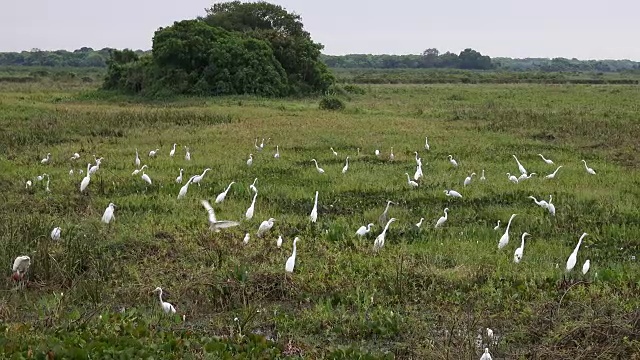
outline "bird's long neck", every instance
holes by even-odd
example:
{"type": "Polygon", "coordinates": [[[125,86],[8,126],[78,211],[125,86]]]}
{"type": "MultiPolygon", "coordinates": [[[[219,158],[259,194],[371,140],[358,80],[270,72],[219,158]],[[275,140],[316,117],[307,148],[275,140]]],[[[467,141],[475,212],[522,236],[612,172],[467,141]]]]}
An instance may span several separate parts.
{"type": "Polygon", "coordinates": [[[508,232],[510,228],[511,223],[514,217],[511,217],[508,223],[506,230],[508,232]]]}
{"type": "Polygon", "coordinates": [[[293,249],[292,256],[295,257],[297,252],[297,248],[296,243],[298,242],[294,241],[293,245],[293,249]]]}
{"type": "Polygon", "coordinates": [[[162,305],[163,302],[162,297],[163,291],[162,293],[162,289],[159,290],[159,294],[158,297],[159,295],[159,300],[162,305]]]}
{"type": "Polygon", "coordinates": [[[448,212],[446,211],[444,211],[444,217],[446,220],[448,216],[448,212]]]}

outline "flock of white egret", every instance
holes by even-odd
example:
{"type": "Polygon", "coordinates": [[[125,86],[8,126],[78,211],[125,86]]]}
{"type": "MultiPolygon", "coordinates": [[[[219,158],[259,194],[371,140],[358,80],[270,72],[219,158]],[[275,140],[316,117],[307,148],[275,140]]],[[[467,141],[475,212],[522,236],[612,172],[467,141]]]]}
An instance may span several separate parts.
{"type": "MultiPolygon", "coordinates": [[[[223,229],[240,225],[238,221],[217,219],[213,208],[207,200],[200,200],[208,215],[209,228],[213,231],[218,232],[223,229]]],[[[384,245],[387,232],[390,226],[397,219],[388,217],[389,208],[393,201],[387,201],[386,206],[378,221],[383,230],[374,240],[373,249],[378,252],[384,245]]],[[[16,258],[12,267],[14,280],[22,280],[31,263],[29,256],[23,255],[16,258]]],[[[420,187],[419,181],[424,175],[422,171],[422,160],[415,150],[416,171],[413,176],[405,172],[409,189],[416,189],[420,187]]],[[[94,156],[95,164],[88,163],[86,173],[79,185],[80,192],[85,192],[90,184],[91,178],[100,168],[102,157],[98,158],[94,156]]],[[[190,184],[200,184],[206,174],[212,168],[205,168],[202,173],[191,176],[180,189],[176,199],[183,199],[187,194],[190,184]]],[[[506,172],[506,180],[516,184],[531,178],[536,173],[529,173],[515,155],[513,155],[521,175],[517,177],[506,172]]],[[[149,185],[153,183],[151,178],[145,171],[147,165],[140,166],[141,162],[137,147],[134,160],[135,168],[130,175],[135,176],[140,174],[141,179],[149,185]]],[[[257,177],[249,187],[253,194],[253,198],[244,215],[248,221],[253,218],[258,190],[256,186],[257,177]]],[[[587,233],[583,233],[566,263],[566,271],[571,271],[576,265],[578,252],[582,242],[587,233]]],[[[517,214],[512,214],[503,233],[498,242],[498,249],[502,249],[508,245],[510,227],[517,214]]],[[[255,236],[260,238],[273,228],[276,218],[270,218],[260,223],[255,236]]],[[[292,255],[286,260],[285,271],[290,274],[294,271],[296,256],[296,243],[301,239],[294,237],[292,255]]],[[[548,202],[529,196],[537,205],[549,211],[550,215],[555,216],[556,210],[551,195],[548,202]]],[[[103,215],[101,221],[108,224],[115,219],[116,204],[110,202],[103,215]]],[[[518,264],[523,258],[524,253],[525,237],[531,235],[525,232],[521,237],[521,244],[514,252],[513,261],[518,264]]],[[[159,287],[154,290],[158,294],[163,311],[167,313],[176,313],[174,306],[162,300],[162,289],[159,287]]],[[[316,191],[313,207],[309,215],[310,222],[315,223],[318,218],[318,191],[316,191]]],[[[216,204],[223,203],[234,182],[233,180],[215,199],[216,204]]],[[[356,236],[363,237],[370,232],[374,224],[370,223],[361,227],[355,232],[356,236]]],[[[449,208],[444,208],[444,215],[435,222],[435,229],[444,226],[448,218],[449,208]]],[[[51,239],[60,241],[62,228],[56,226],[50,234],[51,239]]],[[[461,193],[453,189],[444,189],[445,196],[463,198],[461,193]]],[[[473,172],[462,181],[463,187],[470,186],[477,173],[473,172]]],[[[36,177],[37,182],[47,178],[46,191],[50,191],[49,186],[50,177],[46,173],[36,177]]],[[[595,171],[587,165],[586,160],[581,160],[588,175],[596,175],[595,171]]],[[[160,156],[160,148],[149,150],[148,156],[152,158],[160,156]]],[[[319,174],[325,174],[325,170],[319,166],[318,162],[315,158],[311,160],[319,174]]],[[[258,145],[256,137],[254,145],[256,151],[263,151],[265,144],[265,139],[258,145]]],[[[554,179],[562,166],[558,166],[555,171],[545,176],[546,180],[554,179]]],[[[175,179],[175,183],[182,184],[184,169],[180,168],[179,174],[175,179]]],[[[51,153],[47,153],[46,157],[41,160],[41,164],[50,164],[52,160],[51,153]]],[[[349,169],[349,156],[347,156],[341,174],[346,174],[349,169]]],[[[458,161],[451,155],[447,155],[451,166],[458,167],[458,161]]],[[[586,275],[590,266],[590,259],[584,262],[582,273],[586,275]]],[[[540,154],[536,154],[548,165],[555,165],[553,161],[540,154]]],[[[185,146],[184,160],[191,161],[190,149],[185,146]]],[[[280,149],[278,145],[272,158],[281,159],[280,149]]],[[[177,143],[174,143],[169,154],[170,158],[175,156],[177,143]]],[[[245,163],[252,167],[254,160],[252,152],[245,163]]],[[[425,137],[424,151],[430,151],[429,139],[425,137]]],[[[76,152],[69,158],[73,162],[80,159],[80,155],[76,152]]],[[[250,239],[250,233],[246,233],[242,243],[247,244],[250,239]]],[[[393,162],[395,158],[392,147],[388,159],[393,162]]],[[[415,226],[420,229],[425,219],[421,218],[415,226]]],[[[283,240],[281,235],[277,240],[277,247],[281,247],[283,240]]],[[[26,180],[26,188],[33,186],[32,180],[26,180]]],[[[484,168],[479,181],[486,181],[484,168]]],[[[381,157],[381,152],[377,149],[373,152],[377,157],[381,157]]],[[[338,157],[338,152],[330,147],[333,156],[338,157]]],[[[497,232],[500,227],[500,219],[494,228],[497,232]]],[[[73,168],[68,174],[74,175],[73,168]]],[[[488,355],[488,349],[483,356],[488,355]]],[[[84,172],[79,170],[80,175],[84,172]]]]}

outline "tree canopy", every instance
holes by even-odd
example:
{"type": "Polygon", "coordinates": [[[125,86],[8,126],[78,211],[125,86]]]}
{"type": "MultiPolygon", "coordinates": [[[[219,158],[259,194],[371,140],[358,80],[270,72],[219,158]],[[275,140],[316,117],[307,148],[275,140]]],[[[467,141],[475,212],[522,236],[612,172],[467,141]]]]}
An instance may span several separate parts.
{"type": "Polygon", "coordinates": [[[107,63],[108,71],[104,88],[151,94],[165,93],[207,95],[252,94],[266,96],[280,96],[323,92],[335,81],[326,66],[320,59],[322,45],[313,42],[303,26],[298,15],[291,14],[279,6],[263,2],[253,3],[234,2],[215,4],[204,17],[192,20],[177,21],[171,26],[159,29],[154,36],[151,54],[139,56],[129,50],[114,51],[107,63]]]}

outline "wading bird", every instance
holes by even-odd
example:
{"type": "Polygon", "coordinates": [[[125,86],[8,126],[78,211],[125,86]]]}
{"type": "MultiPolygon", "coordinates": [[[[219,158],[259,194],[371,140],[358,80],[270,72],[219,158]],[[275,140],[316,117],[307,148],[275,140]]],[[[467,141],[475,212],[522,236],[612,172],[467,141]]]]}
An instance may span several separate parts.
{"type": "Polygon", "coordinates": [[[504,233],[499,240],[498,249],[502,249],[503,248],[508,244],[509,240],[509,231],[512,221],[517,214],[512,214],[509,220],[508,224],[504,233]]]}
{"type": "Polygon", "coordinates": [[[273,227],[274,223],[276,220],[273,218],[269,218],[268,220],[264,221],[261,223],[257,232],[257,237],[260,238],[269,230],[273,227]]]}
{"type": "Polygon", "coordinates": [[[211,170],[210,168],[206,168],[203,172],[202,174],[198,175],[195,176],[192,182],[192,183],[197,184],[200,186],[200,182],[201,182],[204,176],[207,172],[211,170]]]}
{"type": "Polygon", "coordinates": [[[274,158],[278,159],[280,158],[279,145],[277,145],[276,149],[276,153],[274,154],[274,158]]]}
{"type": "Polygon", "coordinates": [[[316,190],[315,195],[314,205],[310,214],[310,219],[312,223],[315,223],[317,221],[318,213],[317,207],[318,205],[318,190],[317,192],[316,190]]]}
{"type": "Polygon", "coordinates": [[[191,155],[188,147],[186,146],[184,147],[186,152],[185,153],[185,159],[186,161],[190,161],[191,159],[191,155]]]}
{"type": "Polygon", "coordinates": [[[47,153],[46,157],[41,160],[41,164],[45,164],[49,163],[49,162],[51,158],[51,154],[49,153],[47,153]]]}
{"type": "Polygon", "coordinates": [[[179,171],[179,175],[180,176],[176,177],[175,182],[179,184],[181,184],[183,180],[183,173],[184,169],[181,168],[179,171]]]}
{"type": "Polygon", "coordinates": [[[550,195],[550,199],[548,203],[546,208],[548,209],[551,214],[551,215],[555,216],[556,211],[555,206],[556,205],[552,204],[552,195],[550,195]]]}
{"type": "Polygon", "coordinates": [[[177,313],[175,307],[171,304],[162,300],[163,290],[159,287],[153,290],[153,293],[159,292],[159,299],[163,312],[169,314],[173,314],[177,313]]]}
{"type": "Polygon", "coordinates": [[[453,165],[451,166],[457,167],[458,165],[457,161],[454,159],[453,159],[452,155],[448,155],[449,158],[449,162],[453,165]]]}
{"type": "Polygon", "coordinates": [[[158,148],[154,150],[151,150],[148,155],[150,157],[155,157],[157,153],[159,150],[159,148],[158,148]]]}
{"type": "Polygon", "coordinates": [[[407,173],[405,173],[407,177],[407,181],[409,186],[413,188],[417,188],[418,187],[418,183],[412,180],[411,179],[409,174],[407,173]]]}
{"type": "Polygon", "coordinates": [[[519,263],[521,260],[523,256],[524,247],[525,243],[525,237],[529,235],[531,235],[526,232],[522,234],[521,242],[521,246],[516,249],[514,253],[514,261],[515,263],[519,263]]]}
{"type": "Polygon", "coordinates": [[[485,181],[486,180],[485,175],[485,171],[483,168],[482,173],[480,179],[481,181],[485,181]]]}
{"type": "Polygon", "coordinates": [[[559,170],[562,166],[558,166],[554,172],[550,174],[545,176],[545,179],[553,179],[556,175],[559,170]]]}
{"type": "Polygon", "coordinates": [[[474,172],[469,175],[471,176],[466,177],[463,183],[464,186],[466,186],[470,184],[472,180],[473,176],[474,176],[477,174],[474,172]]]}
{"type": "Polygon", "coordinates": [[[425,147],[424,145],[425,150],[429,151],[430,150],[430,146],[428,142],[428,137],[425,137],[425,147]]]}
{"type": "Polygon", "coordinates": [[[319,167],[316,159],[312,159],[311,161],[315,163],[316,171],[317,169],[318,173],[323,174],[325,173],[324,169],[323,169],[319,167]]]}
{"type": "Polygon", "coordinates": [[[196,175],[194,175],[188,180],[186,184],[182,186],[179,192],[177,199],[182,199],[186,195],[190,184],[193,180],[196,175]]]}
{"type": "Polygon", "coordinates": [[[590,267],[590,261],[588,258],[583,265],[582,270],[582,274],[585,275],[589,271],[590,267]]]}
{"type": "Polygon", "coordinates": [[[417,180],[423,177],[422,167],[421,163],[420,165],[417,165],[416,172],[414,174],[414,180],[418,181],[417,180]]]}
{"type": "Polygon", "coordinates": [[[566,266],[566,270],[567,272],[572,270],[576,264],[577,260],[577,255],[580,247],[582,243],[584,237],[588,235],[587,232],[583,233],[579,239],[579,241],[573,251],[570,255],[567,261],[566,266]]]}
{"type": "Polygon", "coordinates": [[[393,147],[391,147],[390,152],[390,153],[389,157],[390,161],[394,161],[395,160],[395,156],[393,152],[393,147]]]}
{"type": "Polygon", "coordinates": [[[31,261],[29,256],[24,255],[16,257],[13,263],[12,270],[13,272],[12,277],[15,281],[19,281],[23,279],[31,264],[31,261]]]}
{"type": "Polygon", "coordinates": [[[293,249],[292,254],[287,260],[285,266],[285,271],[288,273],[292,273],[294,269],[296,260],[297,249],[296,245],[298,240],[300,240],[299,237],[295,237],[293,243],[293,249]]]}
{"type": "Polygon", "coordinates": [[[449,209],[447,208],[445,208],[444,211],[444,216],[443,216],[438,219],[436,225],[435,223],[435,228],[437,228],[441,226],[447,221],[448,217],[448,213],[449,209]]]}
{"type": "Polygon", "coordinates": [[[421,228],[422,224],[424,220],[424,218],[421,218],[418,223],[415,224],[417,228],[421,228]]]}
{"type": "Polygon", "coordinates": [[[374,152],[377,157],[381,156],[380,155],[380,152],[377,148],[375,151],[376,152],[374,152]]]}
{"type": "Polygon", "coordinates": [[[253,155],[251,154],[250,153],[249,158],[246,162],[247,166],[252,166],[253,162],[253,155]]]}
{"type": "Polygon", "coordinates": [[[142,171],[147,167],[147,165],[143,165],[140,169],[135,169],[132,173],[131,175],[134,176],[138,174],[142,171]]]}
{"type": "Polygon", "coordinates": [[[50,235],[51,239],[55,241],[58,240],[60,240],[61,234],[61,228],[59,227],[55,227],[52,231],[50,235]]]}
{"type": "Polygon", "coordinates": [[[366,234],[370,232],[371,228],[374,224],[370,223],[366,226],[362,226],[356,231],[356,235],[360,237],[362,237],[366,235],[366,234]]]}
{"type": "Polygon", "coordinates": [[[512,155],[516,161],[518,166],[518,168],[521,174],[527,174],[527,171],[519,161],[515,155],[512,155]]]}
{"type": "Polygon", "coordinates": [[[201,203],[208,213],[209,229],[218,232],[223,228],[227,228],[237,226],[241,224],[235,221],[223,220],[217,220],[215,213],[213,208],[207,200],[201,200],[201,203]]]}
{"type": "Polygon", "coordinates": [[[386,233],[389,227],[392,222],[396,221],[396,219],[395,218],[391,218],[386,224],[383,229],[382,233],[377,236],[374,242],[374,251],[377,251],[384,246],[386,233]]]}
{"type": "Polygon", "coordinates": [[[246,233],[243,239],[243,245],[247,245],[249,242],[250,238],[250,234],[248,233],[246,233]]]}
{"type": "Polygon", "coordinates": [[[113,220],[115,220],[114,209],[116,206],[112,203],[110,203],[107,208],[106,208],[101,220],[103,222],[107,224],[108,224],[113,220]]]}
{"type": "Polygon", "coordinates": [[[552,165],[555,163],[550,159],[546,159],[542,154],[538,154],[542,159],[545,163],[552,165]]]}
{"type": "Polygon", "coordinates": [[[257,193],[258,191],[255,185],[257,181],[258,178],[255,178],[253,182],[249,187],[252,192],[257,193]]]}
{"type": "Polygon", "coordinates": [[[96,163],[96,164],[89,169],[88,173],[92,175],[96,173],[100,166],[103,159],[102,157],[100,158],[95,159],[96,163]]]}
{"type": "Polygon", "coordinates": [[[548,207],[548,203],[544,200],[542,200],[538,201],[535,197],[531,196],[529,196],[527,197],[534,200],[535,204],[541,207],[546,209],[548,207]]]}
{"type": "Polygon", "coordinates": [[[144,180],[148,185],[152,185],[152,181],[148,175],[143,171],[141,176],[142,180],[144,180]]]}
{"type": "Polygon", "coordinates": [[[334,156],[338,156],[338,154],[331,146],[330,149],[332,152],[334,156]]]}
{"type": "Polygon", "coordinates": [[[451,197],[462,198],[462,195],[458,192],[454,190],[444,190],[445,195],[451,197]]]}
{"type": "Polygon", "coordinates": [[[499,221],[498,219],[497,224],[493,229],[497,231],[499,229],[500,225],[500,219],[499,221]]]}
{"type": "Polygon", "coordinates": [[[343,166],[342,173],[344,174],[346,173],[349,167],[349,156],[346,157],[346,162],[344,168],[343,166]]]}
{"type": "Polygon", "coordinates": [[[252,202],[250,206],[247,210],[245,214],[245,216],[247,220],[251,220],[253,218],[255,207],[256,200],[257,196],[257,192],[256,192],[253,197],[253,198],[252,202]]]}
{"type": "Polygon", "coordinates": [[[76,160],[80,158],[80,157],[79,153],[75,152],[77,153],[74,153],[70,159],[71,160],[76,160]]]}
{"type": "Polygon", "coordinates": [[[518,178],[517,178],[509,173],[506,173],[507,176],[509,181],[510,181],[516,184],[519,182],[518,178]]]}
{"type": "Polygon", "coordinates": [[[280,235],[278,238],[276,243],[277,247],[277,248],[281,248],[283,240],[282,236],[280,235]]]}
{"type": "Polygon", "coordinates": [[[171,156],[169,157],[174,157],[176,149],[177,144],[175,143],[174,143],[171,150],[169,154],[171,156]]]}
{"type": "Polygon", "coordinates": [[[137,148],[135,150],[136,154],[134,163],[136,168],[139,168],[141,163],[139,156],[139,154],[137,148]]]}
{"type": "Polygon", "coordinates": [[[584,160],[581,161],[584,163],[584,166],[586,170],[589,174],[596,175],[596,173],[592,168],[588,167],[586,161],[584,160]]]}
{"type": "Polygon", "coordinates": [[[89,162],[87,166],[87,171],[85,176],[82,180],[80,186],[80,192],[83,192],[88,186],[90,182],[90,178],[89,169],[91,165],[89,162]]]}
{"type": "Polygon", "coordinates": [[[235,182],[233,181],[229,183],[229,184],[224,191],[219,194],[216,198],[215,203],[222,203],[225,199],[231,187],[235,182]]]}
{"type": "Polygon", "coordinates": [[[485,347],[483,355],[481,356],[480,360],[492,360],[492,358],[489,352],[489,349],[485,347]]]}
{"type": "Polygon", "coordinates": [[[395,206],[395,203],[389,200],[388,199],[385,209],[378,219],[379,221],[380,226],[385,226],[386,222],[387,224],[388,217],[388,213],[390,205],[390,204],[394,204],[395,206]]]}

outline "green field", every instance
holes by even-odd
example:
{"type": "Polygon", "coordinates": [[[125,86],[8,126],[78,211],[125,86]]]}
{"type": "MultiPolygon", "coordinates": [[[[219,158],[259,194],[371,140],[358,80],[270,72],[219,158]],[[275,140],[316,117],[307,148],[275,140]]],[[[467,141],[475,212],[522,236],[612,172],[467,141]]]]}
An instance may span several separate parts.
{"type": "Polygon", "coordinates": [[[319,111],[317,98],[271,100],[249,97],[193,98],[152,102],[95,92],[92,83],[76,81],[66,85],[42,83],[0,83],[0,262],[9,269],[16,255],[31,256],[27,287],[18,290],[7,269],[0,293],[0,355],[44,358],[48,351],[60,358],[202,358],[320,358],[477,359],[487,346],[495,359],[639,359],[640,350],[640,269],[638,265],[640,226],[640,87],[623,85],[377,85],[363,86],[364,94],[346,94],[344,111],[319,111]],[[219,220],[242,220],[240,226],[211,233],[201,199],[213,200],[231,181],[236,181],[223,204],[213,204],[219,220]],[[381,231],[378,219],[388,199],[393,201],[389,215],[397,219],[388,230],[384,247],[375,253],[372,242],[381,231]],[[185,179],[210,167],[200,186],[191,185],[185,199],[176,199],[181,186],[173,181],[183,167],[185,179]],[[83,175],[78,175],[95,156],[105,158],[85,193],[78,191],[83,175]],[[424,175],[417,189],[410,189],[404,172],[415,173],[414,150],[422,157],[424,175]],[[519,175],[514,153],[534,177],[515,185],[507,180],[506,172],[519,175]],[[150,187],[138,176],[132,176],[136,147],[153,183],[150,187]],[[505,228],[493,229],[498,219],[504,224],[514,212],[509,244],[499,251],[497,244],[505,228]],[[587,233],[573,271],[565,273],[565,264],[583,231],[587,233]],[[158,285],[165,290],[164,300],[176,306],[176,316],[163,315],[154,290],[158,285]],[[296,269],[286,277],[284,269],[295,236],[299,236],[296,269]],[[253,195],[249,186],[257,176],[258,193],[254,219],[243,220],[253,195]],[[546,199],[553,194],[556,216],[535,205],[527,196],[546,199]],[[275,217],[275,227],[260,240],[255,234],[260,222],[275,217]],[[117,205],[113,224],[101,223],[102,214],[110,201],[117,205]],[[512,259],[523,232],[529,232],[521,263],[512,259]],[[563,166],[552,181],[543,178],[557,167],[543,163],[538,152],[563,166]],[[359,226],[370,222],[376,224],[364,240],[354,236],[359,226]],[[309,222],[315,191],[319,191],[318,222],[309,222]],[[450,209],[448,221],[439,230],[433,227],[446,206],[450,209]],[[49,234],[56,225],[62,228],[61,241],[51,241],[49,234]],[[261,152],[254,149],[254,139],[270,138],[261,152]],[[463,199],[445,197],[444,189],[461,191],[463,199]],[[49,193],[36,175],[50,174],[49,193]],[[461,183],[472,171],[478,174],[467,188],[461,183]],[[584,159],[598,174],[589,176],[580,160],[584,159]],[[311,158],[316,158],[326,174],[317,173],[311,158]],[[590,259],[592,269],[581,275],[584,260],[590,259]],[[172,143],[179,143],[174,159],[168,156],[172,143]],[[184,161],[184,145],[190,148],[192,161],[184,161]],[[351,159],[348,172],[341,174],[346,155],[351,159]],[[447,161],[449,153],[460,163],[456,169],[447,161]],[[50,165],[39,162],[49,152],[53,155],[50,165]],[[255,156],[252,167],[245,164],[250,152],[255,156]],[[279,234],[285,239],[281,249],[275,246],[279,234]],[[82,155],[79,161],[68,160],[75,151],[82,155]],[[248,231],[252,238],[246,246],[241,242],[248,231]],[[425,135],[429,137],[430,151],[424,149],[425,135]],[[159,147],[156,159],[146,154],[159,147]],[[421,230],[413,225],[425,217],[421,230]],[[281,158],[272,157],[278,144],[281,158]],[[492,340],[483,330],[493,328],[492,340]],[[388,160],[391,146],[396,160],[388,160]],[[487,181],[478,180],[483,169],[487,181]]]}

